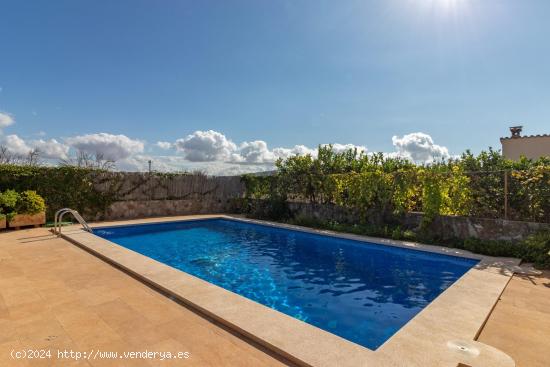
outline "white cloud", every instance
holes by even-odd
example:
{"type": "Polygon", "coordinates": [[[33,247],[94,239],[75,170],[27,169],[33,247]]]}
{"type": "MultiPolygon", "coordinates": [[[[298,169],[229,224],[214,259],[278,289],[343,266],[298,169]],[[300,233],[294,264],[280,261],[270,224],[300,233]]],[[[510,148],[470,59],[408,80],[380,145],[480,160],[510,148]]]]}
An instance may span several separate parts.
{"type": "Polygon", "coordinates": [[[0,144],[7,148],[10,153],[20,156],[25,156],[30,153],[34,149],[38,149],[40,158],[53,159],[65,159],[68,157],[69,147],[66,145],[61,143],[54,139],[46,140],[39,139],[41,140],[26,141],[13,133],[12,135],[8,135],[0,139],[0,144]]]}
{"type": "MultiPolygon", "coordinates": [[[[7,148],[10,153],[21,156],[25,156],[30,153],[34,149],[38,149],[41,157],[49,159],[63,159],[67,158],[69,147],[61,143],[54,139],[46,140],[41,139],[28,142],[18,136],[18,135],[13,134],[0,138],[0,144],[7,148]]],[[[0,135],[2,129],[14,123],[15,121],[11,115],[6,113],[0,112],[0,135]]],[[[38,135],[42,136],[44,135],[40,134],[38,135]]]]}
{"type": "Polygon", "coordinates": [[[227,176],[240,175],[248,173],[254,173],[268,171],[273,171],[275,168],[273,164],[230,164],[223,163],[219,164],[213,164],[203,168],[201,170],[210,175],[227,176]]]}
{"type": "MultiPolygon", "coordinates": [[[[261,140],[250,142],[245,142],[241,144],[236,152],[232,156],[232,162],[236,163],[257,164],[274,164],[278,158],[285,159],[297,155],[310,155],[315,157],[317,154],[317,149],[312,149],[302,145],[297,145],[292,148],[277,147],[272,150],[269,150],[266,142],[261,140]]],[[[338,152],[343,150],[338,150],[337,146],[333,146],[333,150],[338,152]]],[[[336,144],[339,147],[344,147],[344,145],[336,144]]],[[[349,144],[347,146],[353,147],[353,145],[349,144]]]]}
{"type": "Polygon", "coordinates": [[[187,160],[182,156],[174,155],[164,155],[160,156],[144,155],[139,154],[116,162],[116,169],[124,171],[148,171],[148,161],[151,160],[153,170],[163,172],[200,171],[210,175],[238,175],[246,173],[250,173],[274,170],[273,164],[238,164],[234,163],[217,161],[205,162],[191,162],[187,160]]]}
{"type": "Polygon", "coordinates": [[[182,139],[178,139],[173,145],[177,151],[183,153],[183,157],[190,162],[227,162],[241,164],[268,164],[272,165],[278,158],[287,158],[292,155],[299,154],[310,154],[314,151],[304,146],[297,146],[291,149],[285,148],[277,148],[270,150],[265,141],[259,140],[248,142],[244,142],[239,145],[236,144],[221,133],[213,130],[206,131],[197,131],[182,139]]]}
{"type": "Polygon", "coordinates": [[[160,141],[156,143],[157,144],[155,145],[164,150],[168,150],[172,148],[172,143],[163,141],[160,141]]]}
{"type": "Polygon", "coordinates": [[[0,130],[8,126],[12,125],[15,121],[13,117],[9,114],[4,112],[0,112],[0,130]]]}
{"type": "MultiPolygon", "coordinates": [[[[223,134],[212,130],[206,131],[196,131],[183,139],[179,139],[171,146],[175,147],[177,151],[183,153],[183,157],[190,162],[222,162],[238,164],[255,165],[269,165],[269,169],[272,169],[276,160],[280,158],[285,159],[295,155],[308,155],[316,156],[318,150],[301,145],[297,145],[292,148],[278,147],[270,150],[266,142],[261,140],[246,142],[237,145],[223,134]]],[[[356,148],[360,151],[367,151],[366,147],[349,144],[333,144],[333,151],[340,152],[350,149],[356,148]]],[[[157,146],[168,147],[170,143],[164,142],[158,142],[157,146]]]]}
{"type": "Polygon", "coordinates": [[[341,153],[351,149],[357,149],[358,154],[362,152],[365,153],[369,150],[364,146],[360,146],[352,144],[343,144],[335,143],[333,144],[332,145],[332,150],[337,153],[341,153]]]}
{"type": "Polygon", "coordinates": [[[184,157],[191,162],[200,162],[223,161],[230,160],[233,154],[237,149],[236,144],[226,138],[226,136],[218,132],[211,130],[206,131],[196,131],[185,138],[176,140],[175,145],[177,151],[182,152],[184,157]]]}
{"type": "Polygon", "coordinates": [[[245,142],[240,145],[237,151],[232,154],[232,161],[238,163],[245,163],[249,164],[256,163],[273,163],[277,158],[275,154],[269,150],[265,141],[259,140],[249,142],[245,142]]]}
{"type": "MultiPolygon", "coordinates": [[[[117,161],[115,164],[116,169],[122,171],[133,171],[144,172],[148,170],[148,161],[156,158],[146,155],[136,154],[123,159],[117,161]]],[[[168,171],[165,166],[155,168],[159,171],[168,171]]]]}
{"type": "Polygon", "coordinates": [[[55,139],[45,140],[41,139],[37,140],[31,141],[30,145],[39,151],[39,156],[44,158],[51,159],[67,159],[70,147],[64,144],[59,142],[55,139]]]}
{"type": "Polygon", "coordinates": [[[32,149],[32,148],[28,146],[26,142],[18,136],[13,134],[14,135],[8,135],[3,138],[1,144],[7,148],[7,150],[13,154],[23,156],[28,154],[32,149]]]}
{"type": "Polygon", "coordinates": [[[299,155],[308,155],[317,156],[317,149],[312,149],[307,147],[303,145],[296,145],[292,148],[283,148],[281,147],[273,149],[273,152],[277,158],[287,159],[292,156],[299,155]]]}
{"type": "Polygon", "coordinates": [[[434,144],[432,137],[430,135],[419,132],[408,134],[402,137],[394,136],[392,137],[392,141],[398,155],[411,159],[416,162],[428,163],[436,160],[447,159],[450,157],[448,149],[446,147],[434,144]]]}
{"type": "MultiPolygon", "coordinates": [[[[83,135],[66,138],[62,141],[54,139],[25,140],[16,135],[0,136],[0,144],[5,146],[14,154],[23,156],[36,148],[41,152],[41,156],[51,161],[55,159],[66,159],[71,149],[80,150],[91,154],[100,153],[107,159],[115,160],[118,170],[143,171],[148,170],[148,161],[152,160],[152,169],[158,171],[203,171],[209,174],[226,175],[273,170],[276,160],[280,158],[285,159],[295,155],[306,155],[317,156],[317,148],[311,148],[304,145],[296,145],[292,147],[280,147],[270,148],[264,140],[247,141],[237,144],[220,132],[209,130],[207,131],[196,131],[186,137],[173,142],[159,141],[153,145],[167,151],[171,150],[181,154],[153,156],[144,153],[145,143],[125,136],[102,133],[83,135]]],[[[449,152],[446,147],[435,144],[430,135],[418,132],[391,138],[396,151],[385,154],[394,157],[403,157],[421,163],[450,158],[449,152]]],[[[339,153],[352,148],[367,153],[367,147],[359,145],[334,143],[332,146],[334,151],[339,153]]],[[[0,128],[13,123],[13,118],[7,114],[0,114],[0,128]]]]}
{"type": "MultiPolygon", "coordinates": [[[[119,170],[146,171],[148,168],[148,161],[152,160],[152,168],[156,171],[202,171],[210,175],[236,175],[240,174],[275,170],[274,162],[280,158],[285,159],[295,155],[306,155],[317,156],[317,149],[301,145],[297,145],[291,148],[278,147],[270,149],[265,141],[258,140],[236,144],[221,133],[211,130],[207,131],[197,131],[173,144],[166,142],[167,147],[169,143],[171,148],[184,154],[181,155],[171,155],[155,156],[135,154],[116,163],[119,170]]],[[[396,151],[384,154],[390,157],[401,157],[422,162],[430,162],[435,159],[448,158],[449,154],[447,148],[434,144],[433,140],[429,135],[421,133],[413,133],[400,137],[393,137],[393,141],[396,151]]],[[[367,153],[367,147],[359,145],[334,143],[332,146],[334,151],[339,153],[351,149],[356,149],[360,152],[367,153]]],[[[329,144],[320,144],[324,146],[329,144]]]]}
{"type": "Polygon", "coordinates": [[[101,153],[107,159],[118,161],[139,153],[143,152],[144,148],[144,143],[141,141],[131,139],[124,135],[114,135],[106,133],[100,133],[96,134],[91,134],[67,138],[66,143],[75,149],[92,154],[101,153]]]}

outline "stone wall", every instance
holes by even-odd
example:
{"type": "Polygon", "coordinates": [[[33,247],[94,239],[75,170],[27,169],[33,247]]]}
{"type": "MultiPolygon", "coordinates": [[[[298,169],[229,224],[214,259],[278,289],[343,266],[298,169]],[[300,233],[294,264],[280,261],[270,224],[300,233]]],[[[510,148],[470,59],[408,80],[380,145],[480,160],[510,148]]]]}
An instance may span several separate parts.
{"type": "MultiPolygon", "coordinates": [[[[428,230],[445,239],[458,238],[462,239],[475,238],[486,240],[505,240],[515,242],[523,240],[529,235],[543,229],[550,230],[550,223],[541,223],[482,218],[478,218],[458,216],[439,216],[428,226],[428,230]]],[[[359,223],[361,217],[358,211],[330,204],[289,203],[289,207],[292,215],[324,221],[334,221],[352,224],[359,223]]],[[[408,213],[399,218],[393,219],[394,223],[399,225],[404,229],[417,229],[421,224],[423,217],[423,213],[408,213]]],[[[372,224],[389,222],[376,213],[366,214],[366,221],[372,224]]]]}
{"type": "Polygon", "coordinates": [[[200,214],[230,213],[231,203],[229,199],[210,199],[188,199],[162,200],[120,201],[113,203],[105,214],[102,219],[115,220],[165,216],[200,214]]]}
{"type": "Polygon", "coordinates": [[[106,212],[98,214],[95,220],[109,220],[130,219],[160,216],[219,213],[227,213],[232,211],[233,199],[242,197],[244,193],[244,187],[239,176],[228,176],[212,177],[194,174],[188,175],[151,175],[140,173],[115,173],[122,176],[122,183],[118,200],[109,206],[106,212]]]}
{"type": "MultiPolygon", "coordinates": [[[[484,240],[503,240],[515,242],[521,241],[531,234],[543,229],[550,230],[550,224],[544,223],[513,221],[501,219],[479,218],[456,216],[440,216],[435,219],[428,228],[439,234],[442,234],[444,238],[458,238],[462,239],[471,238],[476,238],[484,240]]],[[[422,221],[423,213],[408,213],[405,217],[405,227],[418,227],[422,221]]]]}

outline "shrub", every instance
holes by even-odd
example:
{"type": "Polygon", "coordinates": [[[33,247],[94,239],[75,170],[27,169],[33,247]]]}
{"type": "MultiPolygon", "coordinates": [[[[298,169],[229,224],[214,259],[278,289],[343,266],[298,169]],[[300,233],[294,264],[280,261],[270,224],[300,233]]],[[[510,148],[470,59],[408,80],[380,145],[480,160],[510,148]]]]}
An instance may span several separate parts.
{"type": "Polygon", "coordinates": [[[520,250],[521,244],[514,244],[508,241],[490,240],[482,240],[474,238],[469,238],[464,240],[462,248],[468,251],[476,253],[490,256],[501,257],[518,257],[520,250]]]}
{"type": "Polygon", "coordinates": [[[417,236],[415,232],[411,230],[405,230],[403,234],[403,238],[406,240],[408,240],[412,241],[416,240],[417,236]]]}
{"type": "Polygon", "coordinates": [[[550,269],[550,231],[547,230],[538,232],[528,237],[522,244],[521,250],[522,252],[521,257],[525,260],[534,263],[536,267],[550,269]]]}
{"type": "Polygon", "coordinates": [[[399,226],[395,228],[394,228],[391,233],[391,238],[395,240],[400,240],[404,238],[403,232],[402,231],[400,227],[399,226]]]}
{"type": "Polygon", "coordinates": [[[18,201],[20,196],[19,195],[15,190],[7,190],[2,193],[0,193],[0,213],[10,213],[15,212],[17,204],[18,201]]]}
{"type": "Polygon", "coordinates": [[[16,212],[22,214],[36,214],[45,211],[46,207],[44,199],[33,190],[28,190],[21,193],[17,201],[16,208],[16,212]]]}
{"type": "Polygon", "coordinates": [[[534,160],[523,158],[517,161],[508,160],[497,151],[490,149],[475,156],[470,151],[463,154],[461,158],[448,161],[417,165],[402,158],[389,157],[382,154],[365,154],[352,150],[337,153],[329,146],[320,146],[316,155],[294,156],[278,161],[273,175],[260,177],[249,175],[243,177],[247,198],[266,200],[272,199],[325,204],[334,204],[344,207],[358,209],[360,213],[359,224],[377,212],[382,219],[376,224],[381,225],[389,218],[406,212],[423,211],[426,225],[439,215],[458,215],[491,218],[503,218],[506,211],[509,219],[550,223],[550,158],[544,157],[534,160]],[[508,182],[506,195],[504,189],[504,180],[508,182]]]}

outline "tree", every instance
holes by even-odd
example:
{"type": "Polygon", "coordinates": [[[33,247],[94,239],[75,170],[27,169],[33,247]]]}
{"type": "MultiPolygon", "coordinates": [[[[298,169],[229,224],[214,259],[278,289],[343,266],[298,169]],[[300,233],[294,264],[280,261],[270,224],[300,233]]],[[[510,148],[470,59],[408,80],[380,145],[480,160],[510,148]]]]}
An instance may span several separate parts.
{"type": "Polygon", "coordinates": [[[23,165],[35,166],[40,165],[41,161],[40,160],[41,153],[39,149],[35,148],[30,151],[26,155],[16,154],[10,151],[6,146],[0,145],[0,164],[23,165]]]}
{"type": "Polygon", "coordinates": [[[78,151],[75,156],[60,161],[60,166],[72,166],[82,168],[86,168],[104,170],[114,170],[115,166],[115,160],[106,159],[102,153],[96,152],[95,154],[91,154],[83,151],[78,151]]]}

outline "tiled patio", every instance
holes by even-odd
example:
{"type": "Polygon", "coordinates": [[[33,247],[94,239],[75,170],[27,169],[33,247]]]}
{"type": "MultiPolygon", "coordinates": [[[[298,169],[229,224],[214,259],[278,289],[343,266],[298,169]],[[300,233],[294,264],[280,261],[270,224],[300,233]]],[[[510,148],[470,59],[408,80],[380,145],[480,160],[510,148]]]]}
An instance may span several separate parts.
{"type": "MultiPolygon", "coordinates": [[[[135,279],[65,240],[54,237],[45,228],[0,233],[0,366],[50,365],[103,366],[157,366],[162,365],[219,366],[275,366],[288,364],[283,361],[151,289],[135,279]],[[94,350],[113,351],[155,351],[190,352],[190,359],[168,361],[135,359],[113,360],[102,359],[59,362],[54,355],[52,359],[32,360],[24,359],[16,361],[10,358],[10,352],[15,349],[40,349],[86,351],[94,350]]],[[[516,360],[518,367],[550,366],[550,278],[547,272],[544,277],[514,277],[506,289],[481,334],[479,340],[503,350],[516,360]]]]}
{"type": "Polygon", "coordinates": [[[546,271],[540,276],[525,276],[515,275],[511,280],[492,313],[481,334],[479,340],[503,350],[515,360],[518,367],[550,367],[550,271],[546,271]]]}
{"type": "Polygon", "coordinates": [[[202,317],[158,293],[121,271],[68,242],[53,236],[45,229],[31,229],[19,231],[0,233],[0,366],[46,366],[50,365],[101,366],[156,366],[163,365],[214,366],[280,366],[284,363],[202,317]],[[70,349],[77,351],[101,350],[106,351],[153,351],[190,352],[190,359],[169,361],[128,359],[123,361],[103,359],[59,362],[57,358],[37,360],[14,360],[9,357],[12,349],[46,349],[70,349]]]}

